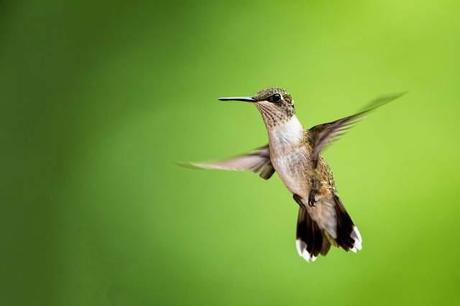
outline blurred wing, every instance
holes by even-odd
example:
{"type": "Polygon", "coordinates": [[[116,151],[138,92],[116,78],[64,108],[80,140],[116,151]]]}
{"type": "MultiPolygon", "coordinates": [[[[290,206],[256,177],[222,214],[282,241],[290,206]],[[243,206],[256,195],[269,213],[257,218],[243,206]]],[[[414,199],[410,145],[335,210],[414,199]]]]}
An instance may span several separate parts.
{"type": "Polygon", "coordinates": [[[406,93],[399,93],[397,94],[389,95],[377,98],[371,102],[358,113],[345,117],[332,122],[321,124],[313,127],[308,130],[308,135],[313,148],[312,159],[316,168],[318,161],[320,152],[329,144],[343,134],[355,123],[361,119],[370,112],[381,106],[390,102],[404,95],[406,93]]]}
{"type": "Polygon", "coordinates": [[[196,168],[207,169],[225,170],[242,171],[251,171],[259,174],[263,179],[268,179],[274,174],[275,170],[272,165],[270,159],[269,148],[268,144],[251,152],[246,154],[240,155],[224,160],[219,161],[201,162],[193,162],[185,165],[196,168]]]}

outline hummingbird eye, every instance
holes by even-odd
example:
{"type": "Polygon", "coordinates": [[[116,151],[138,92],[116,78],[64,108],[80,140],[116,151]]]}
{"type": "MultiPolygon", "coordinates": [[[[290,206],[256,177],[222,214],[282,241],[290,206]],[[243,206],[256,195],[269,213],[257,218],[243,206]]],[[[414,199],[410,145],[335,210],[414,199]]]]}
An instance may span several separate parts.
{"type": "Polygon", "coordinates": [[[277,93],[273,95],[269,97],[268,97],[267,101],[275,103],[279,102],[281,99],[281,95],[277,93]]]}

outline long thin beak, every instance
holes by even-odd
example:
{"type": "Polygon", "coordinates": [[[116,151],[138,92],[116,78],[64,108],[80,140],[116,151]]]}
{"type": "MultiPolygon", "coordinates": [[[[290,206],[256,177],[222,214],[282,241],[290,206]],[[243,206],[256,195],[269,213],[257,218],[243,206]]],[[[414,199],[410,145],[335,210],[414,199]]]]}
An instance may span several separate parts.
{"type": "Polygon", "coordinates": [[[256,102],[256,100],[254,98],[250,97],[219,97],[221,98],[217,98],[221,101],[234,101],[251,102],[256,102]]]}

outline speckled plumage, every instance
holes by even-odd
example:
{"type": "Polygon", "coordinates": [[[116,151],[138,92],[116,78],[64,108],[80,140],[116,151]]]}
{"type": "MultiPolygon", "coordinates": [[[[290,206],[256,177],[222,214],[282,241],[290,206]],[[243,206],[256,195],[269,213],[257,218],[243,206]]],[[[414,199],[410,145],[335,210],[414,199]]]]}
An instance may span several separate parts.
{"type": "Polygon", "coordinates": [[[295,109],[294,102],[291,96],[285,89],[279,88],[269,88],[259,91],[253,98],[259,103],[256,103],[256,106],[262,115],[264,121],[267,127],[267,128],[271,128],[288,120],[295,114],[295,109]],[[264,103],[268,97],[272,96],[275,94],[280,94],[283,98],[280,103],[280,105],[275,105],[272,103],[264,103]]]}

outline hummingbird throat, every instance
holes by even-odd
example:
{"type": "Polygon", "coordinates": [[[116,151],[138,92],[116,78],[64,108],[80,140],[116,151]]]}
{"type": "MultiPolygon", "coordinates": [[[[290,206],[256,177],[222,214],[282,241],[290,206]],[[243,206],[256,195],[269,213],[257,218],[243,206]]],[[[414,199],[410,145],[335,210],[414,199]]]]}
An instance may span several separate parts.
{"type": "Polygon", "coordinates": [[[296,146],[302,142],[304,135],[304,129],[302,125],[295,114],[291,118],[286,121],[280,123],[271,127],[267,126],[270,142],[270,146],[274,149],[280,149],[289,147],[296,146]]]}

